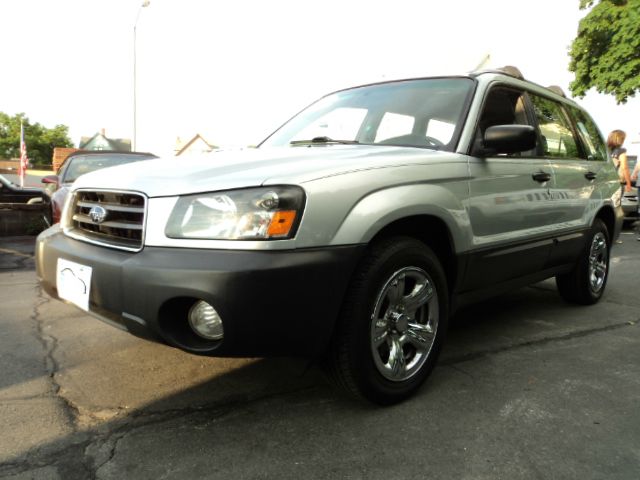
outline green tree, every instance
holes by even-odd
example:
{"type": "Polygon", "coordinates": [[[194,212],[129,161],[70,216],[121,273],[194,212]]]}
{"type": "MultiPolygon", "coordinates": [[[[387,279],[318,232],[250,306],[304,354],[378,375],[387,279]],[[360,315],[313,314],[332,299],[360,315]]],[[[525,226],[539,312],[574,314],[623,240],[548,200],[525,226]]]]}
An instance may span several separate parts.
{"type": "Polygon", "coordinates": [[[580,22],[577,35],[570,48],[570,60],[569,70],[575,73],[575,80],[569,85],[574,96],[583,97],[592,86],[599,92],[614,95],[618,103],[624,103],[640,89],[640,0],[580,0],[580,9],[592,8],[580,22]]]}
{"type": "Polygon", "coordinates": [[[47,128],[39,123],[31,123],[24,113],[20,113],[13,116],[0,112],[0,159],[20,158],[20,125],[22,120],[28,157],[34,166],[40,166],[51,165],[54,147],[69,147],[73,146],[68,134],[68,126],[58,125],[52,128],[47,128]]]}

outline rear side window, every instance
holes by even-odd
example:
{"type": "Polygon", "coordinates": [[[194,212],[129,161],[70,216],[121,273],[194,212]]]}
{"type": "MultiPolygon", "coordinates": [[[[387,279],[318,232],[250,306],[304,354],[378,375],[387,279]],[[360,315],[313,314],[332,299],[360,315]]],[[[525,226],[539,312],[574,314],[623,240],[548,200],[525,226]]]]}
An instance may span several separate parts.
{"type": "Polygon", "coordinates": [[[578,145],[572,130],[571,124],[560,103],[534,94],[529,94],[534,107],[534,111],[538,122],[543,155],[547,157],[562,158],[578,158],[579,154],[578,145]]]}
{"type": "Polygon", "coordinates": [[[607,150],[604,142],[594,121],[583,111],[572,106],[569,110],[577,129],[579,137],[583,144],[587,159],[591,161],[607,161],[607,150]]]}

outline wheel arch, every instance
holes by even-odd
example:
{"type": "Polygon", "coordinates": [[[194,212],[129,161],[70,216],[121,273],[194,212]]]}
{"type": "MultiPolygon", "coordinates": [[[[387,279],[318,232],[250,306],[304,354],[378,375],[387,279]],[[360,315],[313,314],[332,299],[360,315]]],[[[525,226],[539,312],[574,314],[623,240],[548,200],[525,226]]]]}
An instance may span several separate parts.
{"type": "Polygon", "coordinates": [[[594,221],[599,218],[604,223],[607,229],[609,236],[609,240],[613,243],[617,237],[619,233],[621,226],[617,226],[616,216],[613,208],[607,206],[603,206],[598,212],[594,218],[594,221]]]}
{"type": "Polygon", "coordinates": [[[454,241],[449,227],[443,219],[432,215],[414,215],[395,220],[386,225],[375,234],[369,243],[382,241],[395,236],[405,236],[417,239],[432,249],[440,261],[445,272],[449,292],[452,292],[459,276],[459,263],[455,254],[454,241]]]}

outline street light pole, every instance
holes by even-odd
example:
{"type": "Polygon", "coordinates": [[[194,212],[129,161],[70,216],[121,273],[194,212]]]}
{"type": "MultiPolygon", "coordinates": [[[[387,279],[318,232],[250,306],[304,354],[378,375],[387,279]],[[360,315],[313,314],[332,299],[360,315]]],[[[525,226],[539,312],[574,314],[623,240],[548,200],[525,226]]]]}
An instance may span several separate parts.
{"type": "Polygon", "coordinates": [[[133,128],[132,151],[136,151],[137,143],[136,144],[137,134],[137,64],[136,60],[137,54],[137,38],[136,34],[137,24],[142,8],[149,6],[151,0],[144,0],[138,9],[133,28],[133,128]]]}

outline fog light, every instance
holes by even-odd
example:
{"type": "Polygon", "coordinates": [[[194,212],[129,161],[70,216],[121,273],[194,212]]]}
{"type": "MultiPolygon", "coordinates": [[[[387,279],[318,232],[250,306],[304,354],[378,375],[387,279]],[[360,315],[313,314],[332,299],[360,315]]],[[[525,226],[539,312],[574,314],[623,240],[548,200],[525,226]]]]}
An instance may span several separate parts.
{"type": "Polygon", "coordinates": [[[189,311],[188,316],[189,323],[194,332],[201,337],[210,340],[217,340],[222,339],[224,335],[222,321],[215,309],[210,305],[203,301],[198,301],[193,305],[189,311]]]}

